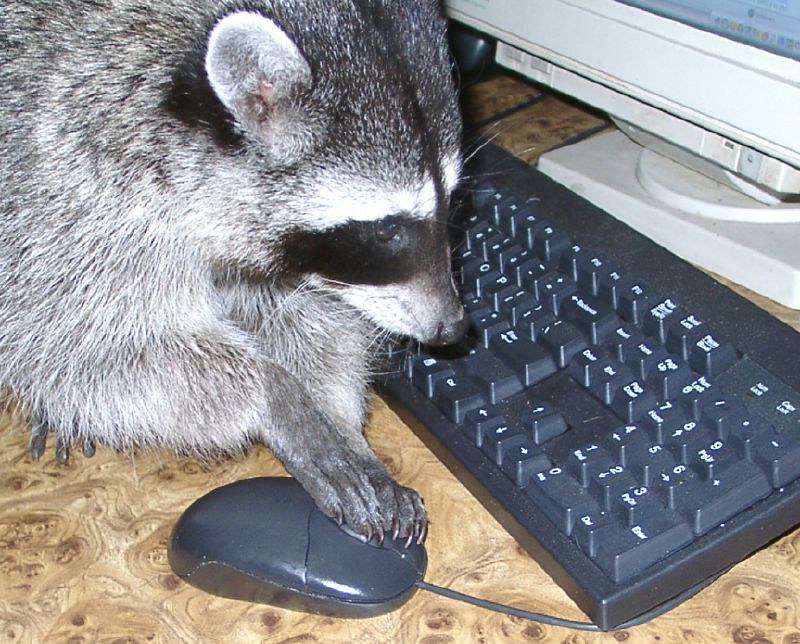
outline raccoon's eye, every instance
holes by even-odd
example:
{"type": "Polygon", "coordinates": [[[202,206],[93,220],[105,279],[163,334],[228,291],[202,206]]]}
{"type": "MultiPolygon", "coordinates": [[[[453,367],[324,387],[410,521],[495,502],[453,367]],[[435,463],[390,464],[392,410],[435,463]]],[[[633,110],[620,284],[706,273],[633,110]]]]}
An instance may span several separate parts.
{"type": "Polygon", "coordinates": [[[401,228],[400,224],[394,220],[385,220],[387,221],[378,222],[375,227],[375,234],[378,240],[382,242],[388,242],[397,237],[400,232],[401,228]]]}

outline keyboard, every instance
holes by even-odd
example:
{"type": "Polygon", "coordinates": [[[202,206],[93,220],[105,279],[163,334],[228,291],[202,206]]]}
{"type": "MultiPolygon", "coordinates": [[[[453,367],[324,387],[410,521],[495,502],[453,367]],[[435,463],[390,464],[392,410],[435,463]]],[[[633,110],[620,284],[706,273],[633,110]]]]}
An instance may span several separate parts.
{"type": "Polygon", "coordinates": [[[464,343],[439,350],[399,345],[392,354],[393,370],[378,389],[390,405],[602,630],[611,629],[690,593],[800,521],[800,334],[711,278],[499,148],[487,144],[472,160],[468,175],[476,178],[452,222],[460,237],[454,245],[454,268],[473,327],[464,343]]]}

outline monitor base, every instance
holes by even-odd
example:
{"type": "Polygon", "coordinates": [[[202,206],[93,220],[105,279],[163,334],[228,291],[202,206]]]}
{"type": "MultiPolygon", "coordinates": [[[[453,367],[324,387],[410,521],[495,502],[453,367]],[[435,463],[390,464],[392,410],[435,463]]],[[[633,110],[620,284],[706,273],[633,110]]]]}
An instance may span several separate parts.
{"type": "Polygon", "coordinates": [[[748,198],[637,145],[621,132],[614,131],[544,154],[539,161],[539,170],[689,262],[720,275],[793,309],[800,308],[800,207],[767,206],[748,198]],[[759,211],[763,211],[763,222],[753,223],[759,211]]]}

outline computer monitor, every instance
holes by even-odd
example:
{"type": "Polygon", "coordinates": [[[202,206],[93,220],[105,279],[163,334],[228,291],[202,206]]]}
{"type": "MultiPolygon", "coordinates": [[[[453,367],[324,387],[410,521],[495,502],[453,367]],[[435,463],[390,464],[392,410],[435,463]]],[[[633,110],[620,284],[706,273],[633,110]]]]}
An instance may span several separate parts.
{"type": "Polygon", "coordinates": [[[496,58],[500,64],[610,114],[620,129],[547,154],[539,160],[540,169],[628,224],[688,260],[792,308],[800,308],[800,2],[786,0],[444,0],[448,16],[497,39],[496,58]]]}

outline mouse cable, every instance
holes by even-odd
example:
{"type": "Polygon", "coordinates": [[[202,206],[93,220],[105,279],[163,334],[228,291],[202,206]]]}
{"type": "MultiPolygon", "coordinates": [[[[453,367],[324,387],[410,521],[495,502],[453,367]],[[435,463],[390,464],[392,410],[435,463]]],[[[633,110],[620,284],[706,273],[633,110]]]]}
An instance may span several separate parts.
{"type": "MultiPolygon", "coordinates": [[[[600,632],[604,630],[594,623],[567,619],[525,610],[501,604],[469,595],[420,580],[416,584],[418,588],[432,592],[461,602],[487,609],[492,611],[522,618],[549,625],[569,628],[577,630],[600,632]]],[[[669,611],[708,586],[730,569],[730,567],[688,588],[681,593],[646,612],[632,619],[609,630],[622,630],[640,625],[669,611]]]]}
{"type": "Polygon", "coordinates": [[[480,128],[488,126],[495,122],[509,117],[529,107],[550,96],[549,94],[541,92],[531,96],[515,105],[495,113],[489,116],[474,122],[467,123],[467,130],[474,131],[480,128]]]}
{"type": "Polygon", "coordinates": [[[558,149],[579,143],[599,133],[614,127],[611,121],[604,121],[597,125],[575,133],[567,137],[555,145],[547,149],[547,152],[551,152],[558,149]]]}

